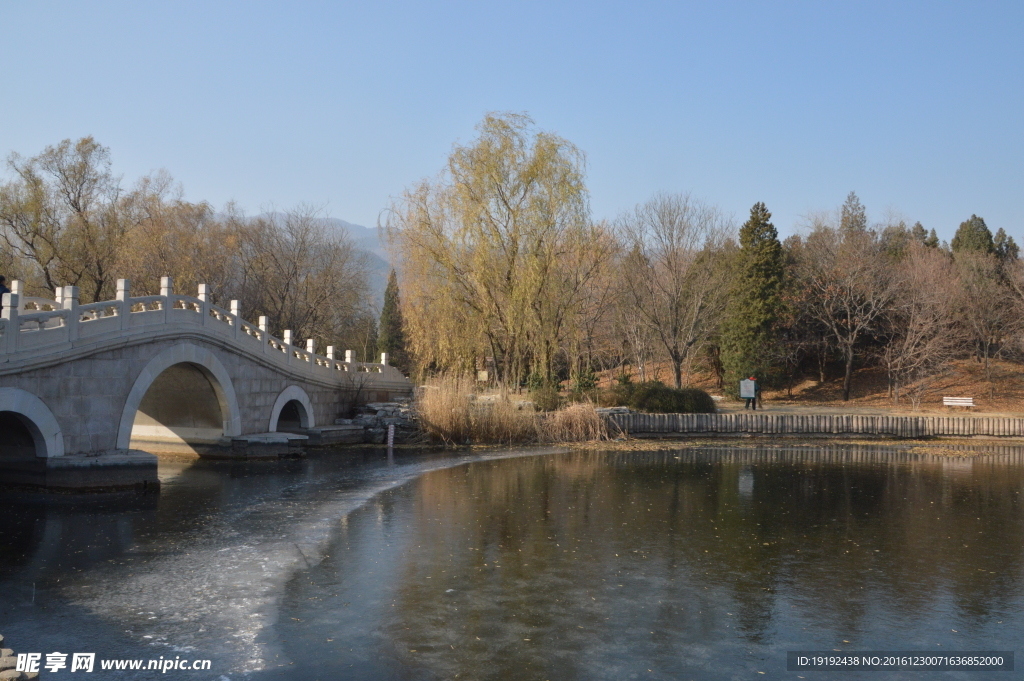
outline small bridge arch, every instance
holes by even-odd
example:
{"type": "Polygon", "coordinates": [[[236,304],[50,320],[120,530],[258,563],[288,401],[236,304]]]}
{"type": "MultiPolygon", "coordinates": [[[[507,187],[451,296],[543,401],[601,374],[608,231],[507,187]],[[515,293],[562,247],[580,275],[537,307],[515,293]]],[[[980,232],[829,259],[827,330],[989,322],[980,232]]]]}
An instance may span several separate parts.
{"type": "Polygon", "coordinates": [[[311,401],[306,391],[296,385],[290,385],[280,393],[272,409],[269,424],[269,432],[277,432],[282,412],[287,406],[294,402],[300,426],[305,429],[315,427],[315,421],[314,412],[311,401]]]}
{"type": "Polygon", "coordinates": [[[204,347],[190,343],[180,343],[164,350],[152,358],[136,379],[124,405],[117,434],[117,449],[129,449],[137,414],[147,393],[165,371],[179,365],[188,365],[204,375],[212,388],[219,406],[222,422],[222,436],[240,435],[242,431],[241,414],[233,384],[229,373],[214,353],[204,347]]]}

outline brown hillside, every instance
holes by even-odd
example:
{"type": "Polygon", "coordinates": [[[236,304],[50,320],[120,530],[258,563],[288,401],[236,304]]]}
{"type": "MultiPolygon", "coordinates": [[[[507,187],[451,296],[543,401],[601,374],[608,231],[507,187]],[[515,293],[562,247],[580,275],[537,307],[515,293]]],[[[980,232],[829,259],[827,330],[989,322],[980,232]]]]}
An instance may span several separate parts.
{"type": "MultiPolygon", "coordinates": [[[[986,380],[983,365],[972,359],[953,361],[945,374],[935,377],[920,406],[919,412],[950,412],[942,404],[942,396],[974,397],[976,406],[973,413],[995,413],[1018,414],[1024,413],[1024,364],[1005,360],[992,360],[992,385],[986,380]]],[[[879,368],[867,368],[854,371],[850,402],[841,401],[842,377],[831,379],[820,385],[816,380],[804,380],[795,385],[790,398],[785,389],[765,392],[764,399],[768,408],[794,408],[802,411],[809,408],[868,410],[913,411],[909,398],[902,398],[898,408],[887,393],[887,383],[885,371],[879,368]]],[[[722,395],[712,375],[704,372],[693,372],[689,377],[689,386],[702,388],[713,395],[722,395]]],[[[661,364],[648,369],[649,377],[671,384],[671,370],[669,365],[661,364]]],[[[613,370],[600,374],[600,387],[609,387],[620,371],[613,370]]],[[[726,401],[721,404],[727,410],[737,405],[726,401]]],[[[634,372],[632,380],[639,380],[634,372]]]]}

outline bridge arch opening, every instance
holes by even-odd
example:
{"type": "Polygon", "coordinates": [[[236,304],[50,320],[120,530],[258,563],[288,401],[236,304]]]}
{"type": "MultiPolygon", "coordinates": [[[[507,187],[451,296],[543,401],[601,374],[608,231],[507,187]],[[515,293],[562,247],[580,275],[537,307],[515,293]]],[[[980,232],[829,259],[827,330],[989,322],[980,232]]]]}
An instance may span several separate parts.
{"type": "Polygon", "coordinates": [[[315,419],[312,404],[306,392],[300,387],[293,385],[286,388],[278,397],[272,409],[268,432],[298,432],[315,426],[315,419]]]}
{"type": "MultiPolygon", "coordinates": [[[[37,426],[22,415],[15,412],[5,411],[0,411],[0,460],[6,461],[25,460],[34,460],[38,454],[41,435],[37,426]]],[[[45,452],[40,456],[45,456],[45,452]]]]}
{"type": "Polygon", "coordinates": [[[42,400],[27,391],[15,388],[0,388],[0,460],[17,460],[41,457],[57,457],[64,455],[64,440],[58,423],[53,414],[42,400]]]}
{"type": "Polygon", "coordinates": [[[213,352],[197,345],[184,343],[167,348],[151,360],[138,376],[124,406],[118,433],[118,448],[154,449],[162,445],[178,446],[217,443],[222,437],[241,434],[241,420],[236,397],[229,374],[213,352]]]}
{"type": "Polygon", "coordinates": [[[180,363],[168,367],[155,378],[145,393],[136,412],[131,433],[132,448],[144,449],[151,443],[214,444],[224,436],[224,414],[214,386],[215,379],[210,376],[199,366],[189,363],[180,363]]]}

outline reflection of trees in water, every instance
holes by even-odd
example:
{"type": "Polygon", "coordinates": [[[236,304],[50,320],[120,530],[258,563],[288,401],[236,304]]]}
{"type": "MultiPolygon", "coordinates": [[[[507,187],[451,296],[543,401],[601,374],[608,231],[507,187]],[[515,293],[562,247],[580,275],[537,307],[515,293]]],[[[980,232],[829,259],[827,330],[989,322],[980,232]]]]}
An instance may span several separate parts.
{"type": "Polygon", "coordinates": [[[416,487],[413,535],[418,538],[401,568],[397,620],[390,634],[440,673],[474,667],[473,660],[487,658],[494,677],[514,678],[530,668],[563,678],[586,678],[586,656],[623,646],[622,629],[651,633],[629,643],[633,655],[657,657],[718,632],[763,644],[778,615],[837,632],[871,631],[878,620],[913,625],[945,602],[965,617],[980,618],[1011,600],[1022,563],[1021,536],[1024,525],[1018,492],[1024,479],[1019,451],[992,458],[956,459],[906,454],[893,449],[858,445],[818,447],[772,446],[630,453],[579,452],[560,456],[494,461],[430,473],[416,487]],[[523,638],[545,639],[547,647],[524,645],[523,638]],[[722,619],[722,607],[736,617],[722,619]]]}

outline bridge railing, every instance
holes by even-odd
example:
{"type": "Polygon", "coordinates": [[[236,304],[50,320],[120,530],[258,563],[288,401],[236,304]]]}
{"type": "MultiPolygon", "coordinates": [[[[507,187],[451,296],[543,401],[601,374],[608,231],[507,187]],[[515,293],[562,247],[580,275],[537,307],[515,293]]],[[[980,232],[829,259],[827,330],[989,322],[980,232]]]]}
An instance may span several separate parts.
{"type": "Polygon", "coordinates": [[[164,276],[161,280],[161,294],[131,297],[129,281],[118,279],[116,300],[80,305],[78,287],[68,286],[57,290],[54,300],[36,297],[23,297],[21,282],[15,282],[11,293],[3,296],[0,324],[0,361],[14,361],[20,356],[36,356],[47,351],[60,352],[72,346],[165,329],[179,331],[200,326],[217,336],[229,339],[248,352],[266,356],[270,361],[285,364],[295,371],[306,372],[333,380],[352,380],[360,374],[384,374],[386,378],[402,380],[400,372],[387,365],[386,354],[382,354],[381,363],[355,362],[353,351],[346,351],[344,361],[335,358],[334,346],[328,346],[326,355],[316,354],[313,340],[307,340],[304,347],[295,343],[290,330],[285,330],[282,339],[270,335],[266,316],[254,324],[242,318],[238,301],[231,301],[229,310],[213,305],[208,285],[200,285],[197,297],[174,293],[172,279],[164,276]]]}

